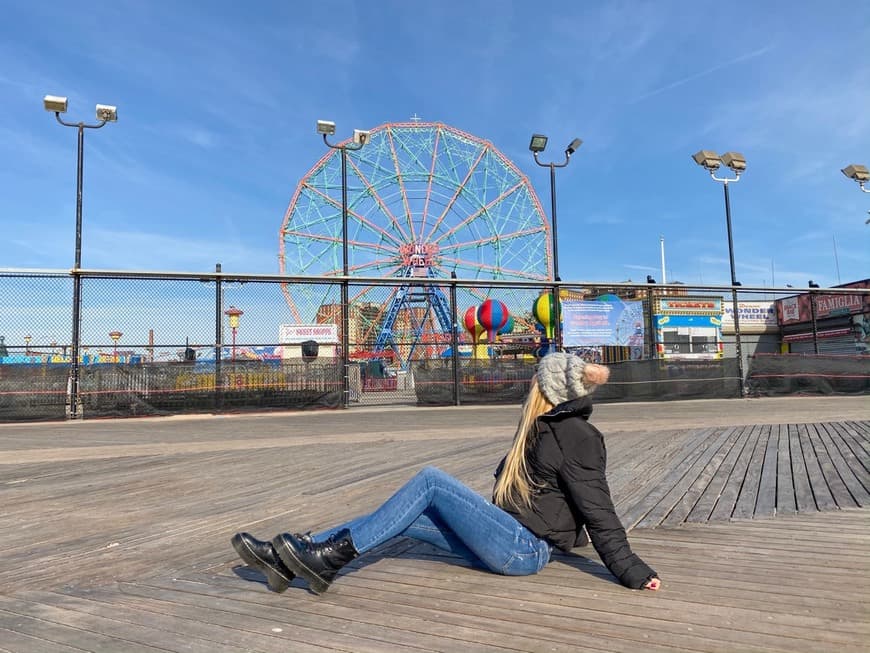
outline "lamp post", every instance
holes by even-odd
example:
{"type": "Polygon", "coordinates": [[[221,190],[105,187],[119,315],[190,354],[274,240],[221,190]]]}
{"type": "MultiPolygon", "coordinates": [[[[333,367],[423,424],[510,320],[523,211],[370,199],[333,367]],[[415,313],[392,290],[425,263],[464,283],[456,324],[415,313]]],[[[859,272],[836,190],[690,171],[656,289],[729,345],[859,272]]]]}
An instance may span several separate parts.
{"type": "Polygon", "coordinates": [[[71,352],[71,366],[68,396],[69,403],[68,410],[69,417],[74,419],[80,416],[78,406],[80,325],[81,295],[81,278],[79,272],[81,265],[82,201],[83,183],[83,154],[85,129],[99,129],[109,122],[117,122],[117,107],[109,105],[96,104],[96,112],[97,124],[87,124],[81,121],[77,123],[66,122],[59,115],[67,111],[69,100],[65,97],[46,95],[43,101],[45,110],[54,113],[58,123],[64,126],[76,128],[78,132],[77,157],[77,190],[76,213],[75,251],[73,274],[73,322],[71,352]]]}
{"type": "Polygon", "coordinates": [[[348,259],[348,209],[347,186],[347,151],[358,151],[369,141],[370,131],[354,129],[352,143],[338,144],[329,143],[328,136],[335,134],[336,128],[335,123],[330,121],[317,120],[317,133],[321,134],[324,142],[329,148],[339,150],[341,162],[341,183],[342,201],[341,206],[342,228],[342,273],[344,278],[341,284],[342,328],[341,342],[343,375],[342,386],[342,406],[348,408],[350,388],[349,380],[349,307],[348,276],[349,272],[348,259]]]}
{"type": "Polygon", "coordinates": [[[116,330],[109,333],[110,338],[113,340],[114,345],[113,362],[118,363],[118,349],[117,351],[118,342],[124,333],[116,330]]]}
{"type": "Polygon", "coordinates": [[[737,287],[741,285],[736,279],[733,246],[730,206],[729,183],[740,181],[740,175],[746,170],[746,161],[742,154],[735,152],[727,152],[720,157],[715,151],[702,150],[693,155],[694,161],[709,172],[712,179],[723,184],[724,194],[732,292],[732,305],[735,336],[735,341],[739,380],[739,388],[740,396],[744,396],[744,370],[741,337],[739,323],[739,314],[737,294],[737,287]],[[734,173],[734,178],[717,177],[716,172],[722,163],[734,173]]]}
{"type": "Polygon", "coordinates": [[[818,330],[817,319],[816,296],[816,290],[821,286],[812,280],[808,281],[810,301],[811,320],[812,330],[812,335],[814,354],[819,355],[818,330]]]}
{"type": "Polygon", "coordinates": [[[552,236],[553,262],[554,281],[558,283],[553,287],[554,307],[553,313],[554,327],[553,333],[556,350],[562,349],[561,309],[560,304],[560,290],[558,284],[561,280],[559,273],[558,260],[557,222],[556,205],[555,169],[567,166],[571,157],[582,144],[582,139],[576,138],[566,147],[564,161],[560,163],[554,162],[545,163],[541,162],[538,155],[545,150],[548,140],[547,136],[540,134],[533,134],[530,141],[529,149],[533,154],[535,162],[542,167],[548,167],[550,171],[550,181],[552,236]]]}
{"type": "Polygon", "coordinates": [[[237,329],[239,325],[240,317],[243,313],[243,311],[231,305],[225,312],[228,317],[232,335],[232,351],[231,358],[234,362],[236,358],[236,339],[237,329]]]}

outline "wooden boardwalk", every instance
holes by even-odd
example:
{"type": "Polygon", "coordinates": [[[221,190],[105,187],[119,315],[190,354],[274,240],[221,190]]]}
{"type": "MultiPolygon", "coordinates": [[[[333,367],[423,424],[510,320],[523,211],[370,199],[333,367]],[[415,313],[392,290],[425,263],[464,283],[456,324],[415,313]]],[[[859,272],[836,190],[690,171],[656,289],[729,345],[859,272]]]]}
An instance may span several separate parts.
{"type": "Polygon", "coordinates": [[[269,593],[258,574],[241,564],[228,543],[235,530],[248,530],[264,538],[282,530],[319,529],[369,510],[423,465],[437,465],[484,494],[490,493],[493,467],[506,448],[517,413],[516,407],[324,413],[282,416],[111,421],[80,424],[0,426],[0,652],[135,651],[865,651],[870,632],[870,409],[851,400],[829,399],[850,410],[818,410],[808,403],[802,416],[772,424],[777,400],[753,402],[756,420],[733,415],[679,421],[694,407],[676,402],[647,409],[660,412],[630,429],[617,419],[592,419],[606,434],[612,491],[634,549],[662,575],[663,589],[656,593],[625,590],[612,579],[590,547],[559,555],[536,577],[510,578],[479,572],[433,549],[401,538],[352,563],[325,596],[313,596],[298,580],[285,595],[269,593]]]}

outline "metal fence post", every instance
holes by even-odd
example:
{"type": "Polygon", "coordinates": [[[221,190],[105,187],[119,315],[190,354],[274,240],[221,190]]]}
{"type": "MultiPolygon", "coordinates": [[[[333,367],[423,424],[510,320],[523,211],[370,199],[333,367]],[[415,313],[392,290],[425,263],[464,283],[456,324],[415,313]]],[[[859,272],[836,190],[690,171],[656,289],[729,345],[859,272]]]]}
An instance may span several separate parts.
{"type": "Polygon", "coordinates": [[[457,296],[456,272],[452,270],[451,274],[450,295],[452,328],[451,329],[451,344],[453,380],[453,393],[454,405],[459,406],[461,402],[460,395],[460,374],[459,363],[458,340],[457,296]]]}
{"type": "Polygon", "coordinates": [[[222,350],[223,346],[222,337],[222,315],[223,311],[222,306],[222,284],[220,275],[222,268],[221,263],[215,265],[215,366],[215,405],[218,409],[222,407],[222,350]]]}
{"type": "Polygon", "coordinates": [[[652,289],[648,288],[647,293],[648,315],[647,314],[648,326],[648,337],[650,345],[649,354],[649,358],[654,359],[658,358],[657,344],[655,338],[655,333],[653,315],[653,300],[652,289]]]}

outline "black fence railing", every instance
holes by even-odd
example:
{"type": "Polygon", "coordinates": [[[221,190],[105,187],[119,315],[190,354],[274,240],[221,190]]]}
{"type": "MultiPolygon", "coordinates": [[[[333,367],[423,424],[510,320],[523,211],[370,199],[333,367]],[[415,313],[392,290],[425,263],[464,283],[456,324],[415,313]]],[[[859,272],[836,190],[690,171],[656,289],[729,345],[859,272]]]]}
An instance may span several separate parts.
{"type": "MultiPolygon", "coordinates": [[[[419,406],[521,402],[540,355],[553,348],[551,327],[538,312],[553,283],[456,279],[313,278],[221,273],[157,273],[82,270],[80,342],[72,343],[72,286],[69,272],[0,270],[0,421],[246,410],[329,408],[367,404],[405,403],[419,406]],[[512,325],[475,324],[475,309],[488,299],[500,302],[512,325]],[[343,351],[341,328],[346,310],[349,348],[343,351]],[[341,284],[348,284],[349,306],[341,304],[341,284]]],[[[788,289],[740,288],[740,332],[725,319],[732,304],[730,287],[612,283],[559,282],[563,320],[562,334],[566,350],[611,367],[611,381],[597,391],[597,401],[639,401],[806,393],[849,394],[870,393],[869,288],[820,289],[795,295],[788,289]],[[585,336],[587,326],[601,333],[602,310],[588,318],[576,308],[578,301],[608,301],[608,315],[623,311],[605,325],[616,344],[596,345],[585,336]],[[776,301],[785,299],[796,315],[810,305],[812,321],[777,324],[776,301]],[[700,328],[684,316],[706,311],[700,328]],[[736,357],[738,336],[742,345],[744,377],[736,357]]]]}

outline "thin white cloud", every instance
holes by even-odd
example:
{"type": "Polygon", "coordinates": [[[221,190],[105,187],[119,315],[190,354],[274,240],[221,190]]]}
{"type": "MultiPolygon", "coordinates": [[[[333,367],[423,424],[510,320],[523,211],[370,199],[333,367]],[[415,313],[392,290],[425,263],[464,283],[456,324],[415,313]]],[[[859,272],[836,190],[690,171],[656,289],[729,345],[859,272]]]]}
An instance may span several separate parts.
{"type": "Polygon", "coordinates": [[[669,91],[727,68],[761,56],[772,50],[774,46],[771,44],[758,49],[717,65],[674,81],[645,93],[631,101],[631,103],[636,103],[665,92],[669,91]]]}
{"type": "Polygon", "coordinates": [[[208,149],[215,147],[218,142],[218,136],[213,132],[200,128],[188,128],[182,130],[181,133],[182,137],[194,144],[200,147],[208,149]]]}

